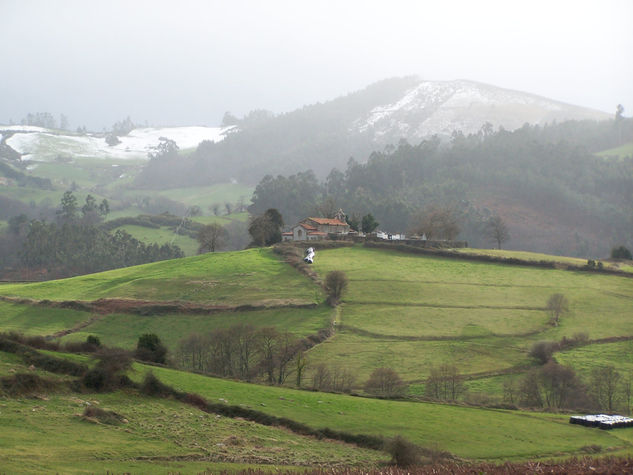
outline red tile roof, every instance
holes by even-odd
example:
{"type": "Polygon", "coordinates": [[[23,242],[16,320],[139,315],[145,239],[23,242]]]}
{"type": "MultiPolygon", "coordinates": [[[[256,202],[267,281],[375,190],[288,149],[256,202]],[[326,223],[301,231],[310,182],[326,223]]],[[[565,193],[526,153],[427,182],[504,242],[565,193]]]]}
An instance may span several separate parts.
{"type": "Polygon", "coordinates": [[[333,218],[321,218],[309,217],[307,219],[322,225],[344,226],[347,226],[347,223],[345,223],[337,219],[333,218]]]}
{"type": "Polygon", "coordinates": [[[317,228],[308,224],[302,222],[302,223],[297,224],[295,227],[298,226],[300,226],[309,231],[316,231],[317,229],[317,228]]]}
{"type": "Polygon", "coordinates": [[[324,236],[328,234],[327,233],[318,231],[311,231],[307,234],[310,235],[320,235],[324,236]]]}

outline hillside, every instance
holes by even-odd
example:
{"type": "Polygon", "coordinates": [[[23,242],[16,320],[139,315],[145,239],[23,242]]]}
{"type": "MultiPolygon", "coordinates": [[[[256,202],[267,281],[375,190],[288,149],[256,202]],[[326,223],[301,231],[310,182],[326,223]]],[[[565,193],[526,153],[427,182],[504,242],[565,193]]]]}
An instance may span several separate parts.
{"type": "MultiPolygon", "coordinates": [[[[0,331],[17,331],[32,335],[46,335],[62,342],[80,342],[96,334],[103,343],[133,349],[140,334],[157,333],[178,362],[178,342],[192,332],[199,335],[241,323],[260,328],[274,326],[306,339],[334,325],[335,333],[305,351],[306,371],[302,387],[329,389],[321,375],[353,374],[352,391],[361,392],[370,373],[378,367],[393,367],[409,385],[408,397],[423,397],[431,370],[442,365],[455,365],[466,390],[458,400],[491,405],[507,404],[507,387],[514,387],[516,402],[520,399],[521,380],[541,366],[528,354],[534,342],[573,340],[576,344],[554,351],[556,361],[570,366],[588,383],[593,369],[612,366],[624,376],[632,370],[628,356],[633,336],[630,314],[633,279],[616,275],[409,254],[387,249],[356,246],[318,250],[313,268],[321,278],[332,269],[345,271],[350,285],[337,310],[324,305],[322,289],[268,249],[205,255],[45,283],[0,285],[0,331]],[[558,326],[552,326],[545,304],[552,293],[563,293],[569,300],[569,312],[563,315],[558,326]]],[[[282,387],[261,386],[217,379],[167,368],[151,367],[151,371],[163,382],[181,391],[198,394],[206,399],[293,420],[314,428],[390,437],[399,434],[422,446],[448,451],[461,458],[483,460],[529,459],[581,455],[594,446],[607,455],[632,453],[629,429],[607,432],[569,425],[565,414],[489,409],[424,402],[382,400],[288,389],[295,384],[293,375],[282,387]]],[[[129,393],[66,395],[53,392],[43,400],[5,399],[0,419],[16,436],[13,447],[22,447],[33,432],[49,433],[57,423],[64,432],[81,434],[65,450],[85,458],[80,440],[97,431],[107,442],[105,460],[122,469],[131,462],[141,471],[147,462],[138,455],[163,453],[158,465],[171,467],[182,453],[192,454],[183,467],[195,467],[202,449],[208,462],[239,461],[238,457],[199,442],[214,430],[213,440],[223,440],[231,430],[243,435],[240,447],[259,447],[246,462],[289,464],[322,462],[360,464],[357,449],[340,447],[338,451],[304,445],[306,451],[285,457],[271,455],[257,437],[274,437],[282,448],[302,442],[271,434],[260,435],[260,429],[243,420],[241,429],[224,420],[222,429],[192,408],[182,414],[177,402],[141,399],[129,393]],[[125,432],[71,418],[78,397],[119,413],[131,420],[125,432]],[[177,448],[168,432],[181,430],[182,424],[195,425],[195,439],[187,438],[177,448]],[[17,425],[12,410],[28,416],[28,424],[17,425]]],[[[73,464],[64,463],[58,448],[49,447],[53,457],[39,466],[72,471],[73,464]]],[[[15,356],[0,352],[0,376],[21,365],[15,356]]],[[[150,367],[136,363],[129,374],[133,381],[141,382],[150,367]]],[[[539,260],[559,258],[525,254],[517,257],[539,260]]],[[[63,357],[90,364],[89,357],[73,355],[63,357]]],[[[22,457],[6,453],[11,464],[19,464],[22,457]]],[[[380,454],[364,458],[369,464],[378,462],[380,454]]]]}
{"type": "MultiPolygon", "coordinates": [[[[64,336],[64,341],[80,341],[90,334],[97,334],[104,342],[132,347],[138,335],[148,332],[157,333],[174,352],[180,340],[193,331],[225,327],[237,323],[249,323],[258,327],[275,326],[305,338],[327,328],[335,317],[337,332],[331,339],[309,350],[309,379],[322,363],[332,371],[350,370],[356,377],[355,385],[360,388],[373,369],[384,366],[395,368],[408,382],[417,383],[427,379],[431,367],[441,362],[456,365],[476,391],[493,398],[501,398],[499,375],[519,377],[536,365],[528,353],[536,341],[558,341],[585,333],[583,352],[615,342],[611,339],[633,337],[633,328],[629,321],[630,296],[633,292],[633,280],[627,277],[406,254],[359,246],[319,251],[313,268],[322,276],[331,270],[343,270],[351,280],[349,290],[335,315],[322,304],[324,296],[318,287],[267,250],[251,250],[234,253],[211,254],[37,284],[1,284],[3,314],[0,329],[39,334],[64,336]],[[553,293],[563,293],[570,301],[570,311],[557,327],[551,325],[545,303],[553,293]],[[596,319],[596,314],[608,319],[608,326],[596,319]],[[53,318],[44,318],[40,312],[49,312],[53,318]]],[[[620,362],[606,357],[604,362],[626,370],[620,362]]],[[[530,260],[529,252],[519,256],[530,260]]]]}
{"type": "Polygon", "coordinates": [[[108,145],[103,134],[76,134],[63,131],[59,131],[33,126],[6,126],[0,125],[0,142],[7,145],[21,156],[21,160],[50,161],[60,157],[68,159],[82,158],[117,159],[126,160],[135,159],[148,160],[148,153],[159,144],[159,138],[163,137],[175,141],[179,148],[184,150],[197,147],[199,143],[205,140],[215,142],[223,139],[230,128],[194,127],[138,128],[132,130],[127,134],[118,137],[120,143],[113,145],[108,145]]]}
{"type": "MultiPolygon", "coordinates": [[[[476,133],[488,122],[495,131],[499,126],[512,131],[526,123],[542,124],[566,120],[603,120],[609,118],[608,114],[562,103],[533,95],[468,81],[426,81],[416,77],[387,79],[331,101],[306,106],[298,110],[277,116],[256,111],[237,122],[237,130],[221,142],[214,144],[203,144],[194,156],[183,163],[190,171],[188,177],[198,183],[205,178],[223,182],[233,177],[242,182],[254,183],[267,174],[290,174],[309,169],[314,170],[318,176],[324,177],[334,167],[343,168],[350,156],[363,163],[372,151],[381,150],[387,145],[397,145],[402,138],[415,145],[423,139],[436,135],[448,140],[453,132],[476,133]]],[[[183,184],[181,175],[171,176],[163,173],[160,177],[175,186],[183,184]]],[[[158,181],[151,168],[160,169],[156,162],[145,172],[157,187],[158,181]]]]}
{"type": "Polygon", "coordinates": [[[397,143],[402,137],[413,144],[431,136],[450,137],[454,131],[461,131],[464,135],[475,134],[486,124],[495,131],[500,127],[512,131],[526,124],[539,125],[570,120],[604,120],[611,117],[605,113],[563,103],[523,92],[509,90],[481,83],[463,80],[449,81],[420,81],[415,86],[407,90],[404,95],[395,102],[375,107],[365,116],[354,122],[352,129],[360,132],[369,131],[377,146],[397,143]]]}

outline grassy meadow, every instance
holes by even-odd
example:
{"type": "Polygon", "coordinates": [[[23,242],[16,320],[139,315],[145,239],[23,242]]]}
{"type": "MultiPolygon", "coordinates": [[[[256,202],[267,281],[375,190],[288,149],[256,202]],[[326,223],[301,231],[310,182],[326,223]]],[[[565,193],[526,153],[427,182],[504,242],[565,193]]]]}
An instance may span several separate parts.
{"type": "Polygon", "coordinates": [[[89,335],[97,335],[102,343],[108,346],[117,346],[129,349],[135,349],[140,334],[155,333],[172,353],[176,351],[179,341],[191,333],[204,334],[218,328],[224,328],[238,324],[252,325],[256,327],[266,327],[273,326],[282,331],[288,330],[300,339],[317,333],[331,324],[333,311],[330,307],[322,305],[314,309],[305,309],[279,308],[262,310],[226,312],[210,315],[171,314],[144,316],[125,314],[112,314],[101,317],[80,330],[62,338],[61,342],[78,341],[85,341],[89,335]]]}
{"type": "MultiPolygon", "coordinates": [[[[163,382],[184,391],[197,393],[211,401],[224,401],[232,405],[242,405],[273,415],[290,418],[317,428],[327,427],[353,433],[363,433],[390,437],[399,434],[420,445],[448,450],[458,456],[473,459],[501,460],[553,457],[578,453],[582,447],[595,444],[612,451],[631,451],[631,440],[621,438],[618,431],[607,432],[573,426],[568,423],[568,416],[562,415],[475,408],[429,403],[392,401],[264,386],[221,380],[164,368],[151,368],[152,372],[163,382]]],[[[133,379],[141,380],[148,368],[135,364],[133,379]]]]}
{"type": "Polygon", "coordinates": [[[633,334],[631,318],[632,279],[615,276],[449,259],[356,247],[324,250],[317,253],[314,268],[321,276],[332,270],[343,270],[349,278],[349,288],[343,299],[339,319],[340,329],[332,339],[310,351],[309,357],[315,362],[350,368],[363,381],[376,367],[393,367],[408,381],[418,381],[427,378],[431,366],[443,363],[455,364],[465,375],[510,371],[536,364],[528,355],[531,344],[541,340],[555,341],[585,332],[590,340],[633,334]],[[559,327],[550,326],[546,303],[552,293],[563,293],[570,301],[570,312],[562,317],[559,327]]]}
{"type": "MultiPolygon", "coordinates": [[[[206,470],[214,472],[251,467],[271,467],[272,464],[292,468],[309,465],[373,467],[386,461],[386,454],[341,443],[300,436],[286,430],[205,413],[176,401],[146,397],[133,391],[120,391],[113,393],[77,393],[61,390],[35,397],[0,397],[0,424],[6,437],[0,437],[0,470],[4,473],[92,473],[110,471],[114,473],[200,473],[206,470]],[[81,417],[88,406],[118,413],[125,421],[117,423],[102,422],[98,419],[81,417]]],[[[0,352],[0,377],[16,372],[30,372],[15,355],[0,352]]],[[[37,375],[60,381],[68,378],[36,370],[37,375]]]]}
{"type": "Polygon", "coordinates": [[[120,298],[156,301],[187,301],[211,304],[240,305],[257,303],[272,304],[281,302],[316,303],[323,301],[321,290],[309,280],[284,263],[269,249],[251,249],[243,251],[222,253],[211,253],[182,259],[159,262],[66,279],[30,284],[0,284],[0,295],[56,300],[94,300],[104,298],[120,298]]]}
{"type": "MultiPolygon", "coordinates": [[[[356,378],[354,389],[359,392],[373,369],[393,367],[410,385],[410,395],[422,395],[431,366],[454,363],[465,378],[470,400],[499,402],[506,381],[518,381],[527,370],[538,365],[528,354],[531,345],[540,340],[555,341],[585,332],[589,344],[555,353],[556,361],[574,368],[584,378],[600,365],[613,365],[625,375],[633,372],[633,340],[612,341],[613,337],[633,336],[632,313],[633,279],[613,275],[450,259],[356,246],[318,251],[313,268],[322,278],[331,270],[344,270],[350,283],[337,310],[324,305],[324,292],[313,282],[282,261],[270,248],[210,254],[50,282],[0,285],[0,296],[56,300],[138,299],[156,302],[179,301],[202,304],[273,304],[279,307],[205,315],[169,313],[157,315],[104,314],[0,302],[0,330],[46,335],[88,324],[63,337],[63,341],[83,341],[90,333],[106,344],[133,348],[140,334],[157,333],[173,353],[180,337],[238,323],[277,327],[301,337],[313,334],[336,320],[337,331],[331,338],[307,351],[304,387],[310,387],[317,366],[349,369],[356,378]],[[562,293],[569,299],[570,312],[562,316],[559,327],[551,326],[545,304],[552,293],[562,293]],[[317,303],[315,308],[282,307],[291,303],[317,303]]],[[[124,391],[110,394],[50,394],[43,400],[0,398],[0,423],[16,435],[11,442],[0,442],[0,454],[9,472],[23,465],[27,471],[77,471],[69,453],[86,470],[141,471],[201,471],[205,469],[263,464],[286,466],[327,463],[371,466],[385,460],[385,455],[344,445],[301,438],[283,430],[207,415],[173,401],[157,400],[124,391]],[[130,420],[124,427],[95,424],[74,415],[85,407],[85,400],[116,411],[130,420]],[[53,435],[57,425],[69,442],[55,445],[53,435]],[[105,440],[95,455],[91,453],[89,440],[105,440]],[[226,440],[235,433],[240,442],[232,446],[226,440]]],[[[199,394],[210,401],[243,406],[319,428],[390,437],[400,434],[419,445],[447,450],[460,458],[495,461],[537,459],[581,455],[591,446],[599,446],[603,454],[633,454],[633,429],[605,431],[569,425],[566,414],[490,409],[425,402],[386,400],[243,383],[135,363],[129,374],[137,383],[151,370],[161,381],[183,391],[199,394]]],[[[0,353],[0,377],[13,369],[25,369],[14,355],[0,353]]],[[[89,357],[72,355],[71,359],[89,361],[89,357]]],[[[291,375],[286,386],[295,384],[291,375]]]]}

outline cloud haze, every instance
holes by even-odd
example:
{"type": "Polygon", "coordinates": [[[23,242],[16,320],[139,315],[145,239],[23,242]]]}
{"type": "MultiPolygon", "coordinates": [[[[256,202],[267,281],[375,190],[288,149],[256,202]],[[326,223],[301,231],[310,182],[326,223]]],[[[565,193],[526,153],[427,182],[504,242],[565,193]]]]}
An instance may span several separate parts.
{"type": "Polygon", "coordinates": [[[611,112],[622,102],[628,116],[633,109],[633,62],[630,57],[633,50],[632,1],[442,1],[346,2],[252,1],[48,1],[2,0],[0,34],[0,122],[18,121],[29,112],[43,111],[67,114],[73,127],[84,125],[97,131],[129,115],[135,121],[158,125],[218,125],[225,110],[240,116],[257,107],[282,112],[342,95],[384,78],[414,74],[431,80],[469,79],[543,95],[549,98],[611,112]]]}

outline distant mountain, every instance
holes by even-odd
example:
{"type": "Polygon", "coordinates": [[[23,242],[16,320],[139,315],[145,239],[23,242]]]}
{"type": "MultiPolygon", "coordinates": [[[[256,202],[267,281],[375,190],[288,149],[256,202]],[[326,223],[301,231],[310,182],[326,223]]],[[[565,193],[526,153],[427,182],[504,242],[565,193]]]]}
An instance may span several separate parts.
{"type": "Polygon", "coordinates": [[[153,187],[198,185],[233,180],[254,184],[267,174],[291,174],[310,169],[323,178],[335,167],[343,170],[351,156],[362,163],[375,151],[380,151],[391,144],[396,145],[403,139],[414,145],[434,134],[447,141],[456,130],[466,134],[477,133],[484,127],[489,131],[499,129],[514,130],[527,123],[540,125],[568,120],[601,120],[610,118],[609,114],[563,103],[530,94],[465,80],[447,81],[428,81],[412,76],[379,81],[362,90],[322,103],[313,104],[285,114],[274,115],[265,111],[255,111],[228,127],[183,127],[134,129],[127,135],[120,136],[118,145],[108,145],[104,134],[74,134],[27,126],[0,126],[0,157],[42,160],[51,160],[58,157],[83,158],[122,158],[147,159],[149,151],[164,137],[174,140],[181,149],[197,148],[196,153],[166,157],[161,161],[151,161],[138,179],[139,185],[153,187]]]}
{"type": "Polygon", "coordinates": [[[236,123],[236,129],[221,142],[201,144],[196,154],[178,161],[179,174],[166,173],[174,163],[150,164],[141,182],[146,186],[170,184],[176,186],[205,183],[233,179],[254,184],[267,174],[289,174],[311,169],[320,177],[326,176],[333,167],[344,169],[350,156],[363,163],[373,152],[404,139],[413,145],[435,134],[448,141],[455,130],[467,134],[480,132],[481,128],[514,130],[525,124],[543,124],[568,120],[601,120],[610,118],[609,114],[563,103],[533,95],[469,81],[426,81],[416,77],[386,79],[364,89],[324,103],[319,103],[277,116],[261,111],[255,111],[236,123]]]}
{"type": "Polygon", "coordinates": [[[420,81],[406,91],[397,101],[376,107],[353,123],[350,132],[370,132],[374,142],[385,144],[404,138],[413,143],[433,135],[448,137],[455,131],[460,131],[465,135],[478,132],[486,123],[496,130],[500,127],[510,131],[520,127],[527,123],[535,125],[572,120],[602,120],[610,118],[610,114],[559,102],[531,94],[501,88],[481,83],[463,80],[449,81],[420,81]]]}

